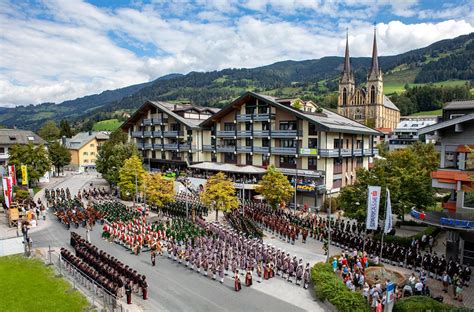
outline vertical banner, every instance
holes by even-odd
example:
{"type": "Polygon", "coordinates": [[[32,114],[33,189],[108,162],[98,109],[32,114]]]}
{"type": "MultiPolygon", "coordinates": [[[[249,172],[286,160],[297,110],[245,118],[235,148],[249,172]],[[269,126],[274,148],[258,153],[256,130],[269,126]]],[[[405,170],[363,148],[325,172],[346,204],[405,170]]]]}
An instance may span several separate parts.
{"type": "Polygon", "coordinates": [[[10,208],[10,207],[12,200],[12,178],[10,177],[3,177],[2,182],[3,184],[4,200],[7,207],[10,208]]]}
{"type": "Polygon", "coordinates": [[[368,189],[367,212],[366,229],[369,230],[369,229],[376,230],[378,226],[379,205],[380,203],[381,187],[379,186],[369,186],[368,189]]]}
{"type": "Polygon", "coordinates": [[[392,229],[392,212],[390,196],[390,192],[388,188],[387,189],[386,210],[386,217],[385,221],[384,232],[385,234],[389,233],[392,229]]]}
{"type": "Polygon", "coordinates": [[[22,185],[28,185],[28,177],[27,166],[25,165],[21,165],[22,181],[22,185]]]}
{"type": "Polygon", "coordinates": [[[15,165],[9,165],[8,168],[8,174],[12,179],[12,183],[13,185],[17,185],[16,174],[15,165]]]}

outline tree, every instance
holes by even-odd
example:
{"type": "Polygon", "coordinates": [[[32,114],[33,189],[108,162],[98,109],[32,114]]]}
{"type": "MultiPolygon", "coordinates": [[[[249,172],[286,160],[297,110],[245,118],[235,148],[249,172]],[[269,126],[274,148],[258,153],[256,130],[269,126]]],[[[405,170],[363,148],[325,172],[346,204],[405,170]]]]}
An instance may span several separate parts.
{"type": "Polygon", "coordinates": [[[347,216],[363,220],[366,215],[367,193],[367,186],[372,185],[381,186],[383,190],[382,193],[380,207],[385,207],[385,188],[390,189],[392,206],[393,212],[403,218],[408,208],[415,207],[423,209],[434,205],[434,193],[430,173],[438,167],[438,154],[432,145],[415,144],[406,149],[389,152],[385,155],[385,159],[380,159],[376,160],[374,166],[370,171],[363,169],[358,170],[355,183],[342,189],[339,198],[339,203],[341,207],[346,213],[347,216]]]}
{"type": "Polygon", "coordinates": [[[38,131],[38,135],[42,138],[48,142],[51,142],[56,140],[59,139],[60,135],[60,130],[52,120],[50,120],[43,124],[42,128],[38,131]]]}
{"type": "Polygon", "coordinates": [[[68,121],[64,119],[60,121],[60,137],[66,136],[64,137],[68,138],[71,138],[73,135],[73,133],[68,121]]]}
{"type": "MultiPolygon", "coordinates": [[[[34,145],[30,142],[28,145],[22,145],[16,144],[9,148],[9,156],[8,163],[16,166],[16,168],[20,168],[21,165],[27,165],[28,175],[29,181],[38,182],[40,177],[41,177],[50,169],[51,165],[46,149],[43,145],[34,145]]],[[[17,170],[17,175],[21,175],[21,170],[17,170]]]]}
{"type": "Polygon", "coordinates": [[[225,212],[229,212],[234,209],[239,205],[234,184],[231,180],[226,177],[224,173],[220,172],[208,178],[205,187],[205,189],[200,195],[201,200],[207,207],[216,211],[216,222],[218,219],[218,214],[219,210],[225,212]]]}
{"type": "Polygon", "coordinates": [[[71,154],[69,150],[68,150],[66,146],[62,145],[58,142],[53,142],[55,143],[50,144],[48,150],[49,158],[52,163],[52,165],[56,167],[56,172],[59,173],[63,167],[68,165],[71,161],[71,154]]]}
{"type": "Polygon", "coordinates": [[[125,160],[135,155],[138,155],[138,151],[136,147],[133,143],[127,143],[127,135],[120,129],[116,129],[110,136],[109,140],[101,146],[98,152],[96,163],[97,171],[101,173],[104,179],[105,179],[112,185],[116,185],[119,181],[119,170],[123,167],[125,160]]]}
{"type": "Polygon", "coordinates": [[[119,180],[118,185],[123,196],[133,196],[134,202],[136,198],[137,192],[142,187],[143,181],[143,176],[145,172],[141,160],[137,155],[134,155],[126,160],[125,161],[123,166],[119,172],[119,180]]]}
{"type": "Polygon", "coordinates": [[[163,207],[164,205],[173,201],[174,199],[174,179],[165,179],[161,173],[145,173],[143,177],[143,183],[142,188],[147,198],[147,202],[159,208],[163,207]]]}
{"type": "Polygon", "coordinates": [[[290,200],[294,193],[294,189],[288,180],[288,178],[275,168],[272,164],[268,169],[265,175],[263,176],[255,190],[259,193],[263,195],[272,208],[276,209],[280,203],[286,202],[290,200]]]}

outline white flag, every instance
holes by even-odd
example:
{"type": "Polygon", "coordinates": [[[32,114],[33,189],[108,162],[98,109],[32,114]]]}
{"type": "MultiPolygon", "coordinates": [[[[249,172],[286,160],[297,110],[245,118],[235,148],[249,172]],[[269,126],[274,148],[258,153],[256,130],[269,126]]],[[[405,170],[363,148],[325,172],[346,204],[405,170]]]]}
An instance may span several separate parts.
{"type": "Polygon", "coordinates": [[[390,232],[392,229],[392,213],[390,196],[390,192],[387,187],[387,191],[386,208],[387,206],[385,223],[384,232],[385,234],[390,232]]]}
{"type": "Polygon", "coordinates": [[[380,201],[381,187],[379,186],[369,186],[368,189],[367,211],[366,228],[367,229],[377,230],[378,224],[379,207],[380,201]]]}

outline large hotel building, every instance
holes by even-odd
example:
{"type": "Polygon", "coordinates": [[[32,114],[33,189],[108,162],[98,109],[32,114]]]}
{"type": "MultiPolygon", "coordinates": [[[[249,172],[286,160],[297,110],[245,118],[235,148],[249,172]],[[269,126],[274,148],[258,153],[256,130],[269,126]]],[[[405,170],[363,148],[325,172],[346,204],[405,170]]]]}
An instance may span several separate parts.
{"type": "Polygon", "coordinates": [[[273,165],[288,177],[291,182],[297,185],[296,205],[306,205],[310,207],[320,207],[325,193],[337,194],[340,188],[355,181],[356,169],[360,167],[368,168],[370,158],[378,154],[374,140],[381,133],[362,124],[328,110],[321,108],[311,101],[306,102],[298,99],[281,99],[251,92],[247,92],[221,109],[172,104],[163,102],[147,101],[122,125],[122,129],[128,133],[130,140],[135,142],[143,155],[145,166],[149,166],[151,170],[165,170],[172,168],[190,171],[194,176],[203,178],[218,171],[223,171],[236,181],[236,187],[241,189],[241,194],[246,197],[255,195],[252,190],[269,165],[273,165]]]}

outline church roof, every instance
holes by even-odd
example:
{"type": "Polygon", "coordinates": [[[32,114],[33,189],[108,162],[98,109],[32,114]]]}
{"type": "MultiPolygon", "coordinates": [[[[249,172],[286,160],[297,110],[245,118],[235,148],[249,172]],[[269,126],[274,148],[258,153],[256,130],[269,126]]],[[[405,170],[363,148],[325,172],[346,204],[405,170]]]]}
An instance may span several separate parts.
{"type": "Polygon", "coordinates": [[[373,48],[372,59],[371,68],[369,72],[372,73],[378,74],[379,73],[378,54],[377,50],[376,33],[376,28],[374,28],[374,35],[373,48]]]}
{"type": "Polygon", "coordinates": [[[398,107],[386,96],[384,94],[383,99],[383,105],[388,108],[398,111],[399,111],[398,107]]]}

